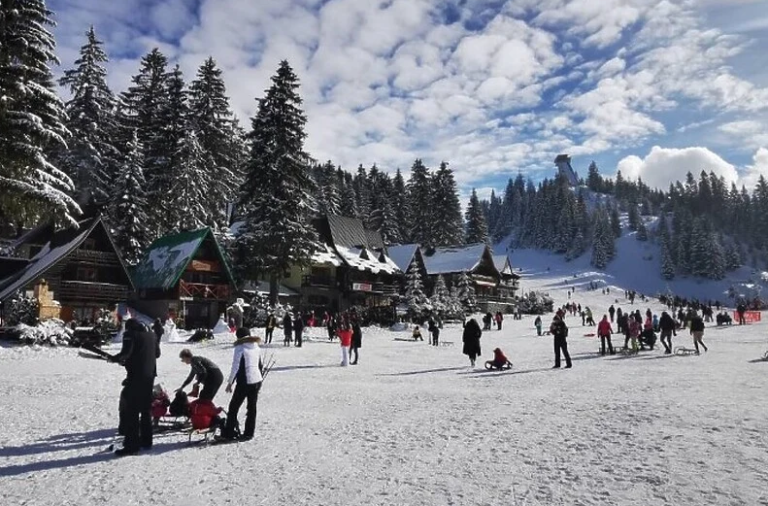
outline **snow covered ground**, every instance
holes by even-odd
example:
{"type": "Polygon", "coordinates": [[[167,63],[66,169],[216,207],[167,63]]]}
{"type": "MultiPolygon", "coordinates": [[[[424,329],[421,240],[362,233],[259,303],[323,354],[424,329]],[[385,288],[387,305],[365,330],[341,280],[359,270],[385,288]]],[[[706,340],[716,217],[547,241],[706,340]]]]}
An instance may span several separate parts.
{"type": "MultiPolygon", "coordinates": [[[[552,338],[535,338],[531,316],[520,322],[505,320],[504,331],[485,332],[482,341],[485,361],[500,346],[516,365],[512,371],[493,373],[471,368],[461,352],[460,327],[446,327],[441,338],[456,344],[432,348],[425,343],[395,342],[396,333],[370,329],[365,333],[360,365],[341,369],[338,345],[311,341],[302,349],[269,348],[278,360],[260,398],[257,436],[251,443],[191,448],[183,435],[157,435],[152,452],[120,460],[100,451],[113,440],[122,370],[114,365],[81,358],[71,349],[0,348],[0,504],[57,505],[135,504],[168,505],[253,504],[276,505],[768,505],[768,362],[757,361],[768,348],[765,325],[706,330],[710,353],[697,357],[665,356],[658,350],[630,358],[597,356],[597,342],[570,317],[573,369],[552,371],[552,338]]],[[[177,357],[182,344],[165,344],[159,366],[161,383],[170,391],[178,387],[188,373],[177,357]]],[[[567,299],[561,271],[523,279],[525,289],[544,287],[562,304],[567,299]]],[[[192,347],[228,370],[232,350],[224,341],[192,347]]],[[[602,315],[614,297],[578,289],[575,299],[602,315]]],[[[690,336],[679,334],[674,345],[692,346],[690,336]]],[[[216,401],[226,406],[229,397],[221,390],[216,401]]]]}

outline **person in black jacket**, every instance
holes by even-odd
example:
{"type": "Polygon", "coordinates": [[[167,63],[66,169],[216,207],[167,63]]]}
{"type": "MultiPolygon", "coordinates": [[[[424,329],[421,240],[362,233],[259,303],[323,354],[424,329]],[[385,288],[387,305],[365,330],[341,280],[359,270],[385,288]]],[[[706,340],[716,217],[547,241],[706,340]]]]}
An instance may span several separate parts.
{"type": "Polygon", "coordinates": [[[177,391],[181,391],[196,378],[195,389],[202,382],[203,388],[198,397],[199,399],[212,401],[221,386],[223,382],[223,374],[216,364],[207,358],[193,355],[190,349],[183,349],[179,356],[182,362],[192,367],[189,375],[181,386],[177,391]]]}
{"type": "Polygon", "coordinates": [[[555,364],[553,368],[561,368],[561,350],[566,362],[566,368],[571,368],[572,364],[567,345],[568,328],[565,323],[559,316],[555,316],[550,331],[554,337],[555,364]]]}
{"type": "Polygon", "coordinates": [[[160,342],[162,337],[164,333],[164,326],[160,318],[156,318],[153,324],[152,329],[155,334],[156,334],[158,342],[160,342]]]}
{"type": "Polygon", "coordinates": [[[362,330],[360,326],[359,321],[355,318],[352,322],[352,331],[353,331],[351,347],[351,355],[353,358],[350,364],[353,365],[357,365],[359,357],[359,350],[362,346],[362,330]]]}
{"type": "Polygon", "coordinates": [[[694,344],[696,351],[697,356],[700,352],[699,347],[700,344],[703,348],[706,353],[708,350],[707,346],[703,342],[703,338],[705,326],[704,322],[702,318],[696,314],[691,320],[690,327],[690,331],[694,341],[694,344]]]}
{"type": "Polygon", "coordinates": [[[482,331],[477,321],[473,317],[465,324],[463,335],[463,354],[468,355],[472,367],[476,366],[475,365],[476,358],[481,355],[480,339],[482,335],[482,331]]]}
{"type": "Polygon", "coordinates": [[[746,324],[745,317],[746,310],[746,306],[743,302],[737,305],[738,325],[744,325],[746,324]]]}
{"type": "Polygon", "coordinates": [[[266,321],[265,344],[271,344],[273,336],[274,328],[277,327],[277,320],[274,314],[271,311],[266,321]]]}
{"type": "Polygon", "coordinates": [[[284,346],[290,346],[292,340],[293,324],[292,318],[290,313],[286,313],[286,314],[283,320],[284,340],[284,346]]]}
{"type": "Polygon", "coordinates": [[[296,317],[293,325],[293,329],[295,334],[295,347],[302,347],[303,341],[303,337],[304,323],[303,316],[301,312],[297,312],[297,316],[296,317]]]}
{"type": "Polygon", "coordinates": [[[440,330],[434,319],[435,318],[430,318],[428,322],[428,330],[430,334],[430,344],[433,346],[439,346],[439,340],[440,330]]]}
{"type": "Polygon", "coordinates": [[[121,427],[125,440],[122,448],[115,451],[116,456],[135,455],[142,449],[152,448],[152,428],[151,407],[154,383],[156,375],[156,361],[160,356],[159,340],[155,334],[147,330],[141,323],[134,319],[128,319],[125,325],[121,352],[110,358],[110,361],[123,364],[127,373],[122,394],[121,427]]]}
{"type": "Polygon", "coordinates": [[[676,324],[672,317],[665,310],[659,319],[660,339],[665,348],[665,354],[672,354],[672,336],[676,334],[676,324]]]}

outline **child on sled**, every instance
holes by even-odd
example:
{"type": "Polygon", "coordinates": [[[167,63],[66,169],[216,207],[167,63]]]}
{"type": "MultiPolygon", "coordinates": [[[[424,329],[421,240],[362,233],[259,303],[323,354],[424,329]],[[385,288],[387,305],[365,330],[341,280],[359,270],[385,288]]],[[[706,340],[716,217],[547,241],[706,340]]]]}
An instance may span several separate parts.
{"type": "Polygon", "coordinates": [[[509,369],[512,367],[512,363],[508,359],[500,348],[493,349],[494,356],[494,360],[486,361],[485,368],[489,370],[493,370],[497,369],[500,370],[509,369]]]}

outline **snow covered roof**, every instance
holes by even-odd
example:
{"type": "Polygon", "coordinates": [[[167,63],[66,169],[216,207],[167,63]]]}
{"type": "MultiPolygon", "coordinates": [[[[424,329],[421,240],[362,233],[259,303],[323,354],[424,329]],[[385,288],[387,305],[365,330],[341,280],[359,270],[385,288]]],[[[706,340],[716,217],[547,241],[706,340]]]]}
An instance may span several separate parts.
{"type": "Polygon", "coordinates": [[[235,285],[228,263],[209,227],[201,230],[184,232],[165,236],[158,239],[146,250],[142,259],[133,271],[134,283],[137,289],[157,289],[168,290],[175,286],[205,240],[209,239],[213,241],[219,254],[225,274],[231,284],[235,285]]]}
{"type": "Polygon", "coordinates": [[[372,250],[381,250],[384,246],[383,241],[379,232],[365,229],[361,219],[334,215],[328,215],[327,218],[331,236],[334,246],[350,247],[355,248],[366,248],[372,250]]]}
{"type": "Polygon", "coordinates": [[[390,258],[398,267],[401,271],[406,272],[411,263],[416,252],[419,247],[417,244],[409,244],[405,245],[391,246],[387,248],[387,253],[390,258]]]}
{"type": "Polygon", "coordinates": [[[327,244],[321,243],[315,252],[312,257],[312,263],[316,265],[330,264],[337,267],[342,264],[342,260],[336,252],[327,244]]]}
{"type": "Polygon", "coordinates": [[[510,260],[508,255],[494,255],[493,258],[494,264],[496,268],[502,276],[507,276],[517,278],[520,276],[513,272],[510,260]]]}
{"type": "Polygon", "coordinates": [[[378,253],[366,249],[348,248],[336,245],[336,250],[347,265],[362,271],[368,271],[376,274],[380,272],[391,274],[395,274],[400,270],[394,262],[382,252],[378,253]]]}
{"type": "MultiPolygon", "coordinates": [[[[86,240],[98,226],[102,227],[104,232],[111,241],[111,237],[100,216],[78,222],[78,228],[69,228],[52,233],[42,249],[18,272],[0,281],[0,300],[4,300],[13,295],[19,290],[41,278],[53,267],[63,260],[86,240]]],[[[44,241],[42,234],[44,227],[37,228],[34,234],[25,234],[26,240],[44,241]]],[[[17,247],[23,244],[23,239],[16,242],[17,247]]],[[[125,278],[131,283],[130,277],[126,273],[125,278]]]]}
{"type": "Polygon", "coordinates": [[[485,244],[480,243],[466,246],[436,248],[431,254],[424,255],[424,261],[426,270],[429,275],[447,274],[463,272],[472,272],[479,264],[487,248],[485,244]]]}

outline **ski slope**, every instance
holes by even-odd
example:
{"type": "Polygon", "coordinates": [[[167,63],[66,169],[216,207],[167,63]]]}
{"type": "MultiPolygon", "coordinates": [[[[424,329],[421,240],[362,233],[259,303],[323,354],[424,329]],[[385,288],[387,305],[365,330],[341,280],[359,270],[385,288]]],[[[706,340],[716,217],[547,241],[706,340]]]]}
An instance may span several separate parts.
{"type": "MultiPolygon", "coordinates": [[[[359,365],[341,369],[338,345],[313,340],[300,349],[275,346],[264,351],[278,361],[261,394],[256,438],[250,443],[206,447],[190,446],[183,434],[158,435],[152,452],[119,460],[101,451],[113,441],[122,370],[114,365],[82,358],[72,349],[0,348],[0,428],[0,504],[75,505],[131,504],[159,506],[229,504],[301,505],[697,505],[768,505],[768,362],[756,361],[768,348],[765,323],[741,328],[708,328],[704,339],[711,351],[698,357],[665,356],[658,350],[630,358],[597,356],[597,343],[575,319],[569,318],[573,370],[552,370],[552,338],[535,338],[531,316],[520,322],[506,320],[502,331],[485,332],[481,341],[485,360],[500,346],[515,364],[513,371],[493,373],[471,368],[461,352],[461,327],[447,326],[441,337],[455,345],[437,347],[393,340],[406,334],[367,328],[359,365]]],[[[177,359],[182,344],[164,344],[158,379],[169,391],[179,387],[189,370],[177,359]]],[[[546,270],[547,259],[540,259],[542,269],[523,279],[526,289],[546,289],[560,304],[567,300],[562,271],[546,270]]],[[[574,300],[602,315],[618,294],[620,306],[626,308],[620,286],[609,296],[577,289],[574,300]]],[[[214,342],[191,347],[226,369],[232,359],[229,342],[214,342]]],[[[692,346],[690,337],[680,333],[673,344],[692,346]]],[[[216,401],[226,406],[229,396],[221,390],[216,401]]]]}

